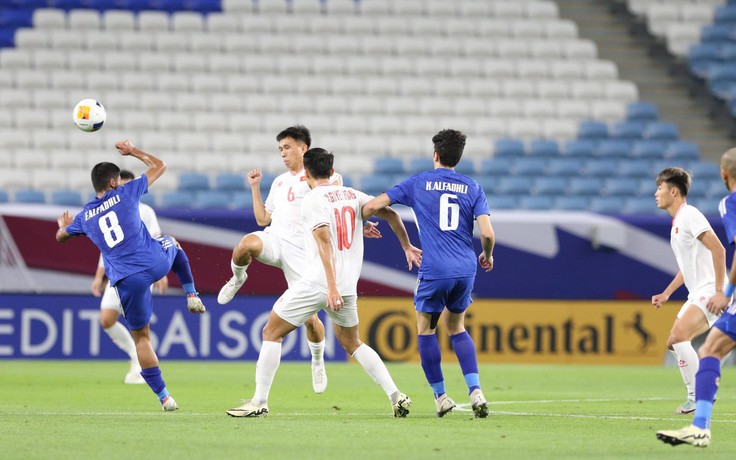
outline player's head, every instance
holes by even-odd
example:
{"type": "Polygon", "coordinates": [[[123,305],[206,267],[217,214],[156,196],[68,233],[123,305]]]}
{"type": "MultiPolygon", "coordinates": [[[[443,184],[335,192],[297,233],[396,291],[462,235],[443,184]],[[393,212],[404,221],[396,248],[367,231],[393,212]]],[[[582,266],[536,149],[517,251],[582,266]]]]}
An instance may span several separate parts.
{"type": "Polygon", "coordinates": [[[123,185],[129,182],[135,178],[135,176],[131,171],[125,170],[121,170],[120,173],[120,185],[123,185]]]}
{"type": "Polygon", "coordinates": [[[685,199],[691,185],[691,177],[689,173],[682,168],[676,167],[666,168],[660,172],[656,179],[657,189],[655,196],[658,208],[663,209],[668,209],[677,199],[685,199]]]}
{"type": "Polygon", "coordinates": [[[322,148],[312,148],[307,151],[303,157],[305,171],[309,185],[312,187],[314,181],[321,179],[329,179],[333,173],[334,155],[322,148]]]}
{"type": "Polygon", "coordinates": [[[466,135],[457,130],[448,129],[438,132],[432,139],[436,160],[443,166],[453,168],[458,164],[462,156],[466,140],[466,135]]]}
{"type": "Polygon", "coordinates": [[[107,162],[101,162],[94,166],[91,172],[91,178],[92,184],[96,192],[100,193],[117,187],[120,182],[120,168],[115,164],[107,162]]]}
{"type": "Polygon", "coordinates": [[[722,155],[720,164],[721,170],[721,176],[725,184],[727,189],[731,192],[731,186],[736,184],[736,148],[732,148],[727,151],[722,155]]]}
{"type": "Polygon", "coordinates": [[[285,165],[291,170],[296,170],[301,169],[302,161],[302,157],[309,148],[311,144],[311,135],[309,130],[303,125],[296,125],[285,129],[275,137],[279,144],[279,150],[285,165]]]}

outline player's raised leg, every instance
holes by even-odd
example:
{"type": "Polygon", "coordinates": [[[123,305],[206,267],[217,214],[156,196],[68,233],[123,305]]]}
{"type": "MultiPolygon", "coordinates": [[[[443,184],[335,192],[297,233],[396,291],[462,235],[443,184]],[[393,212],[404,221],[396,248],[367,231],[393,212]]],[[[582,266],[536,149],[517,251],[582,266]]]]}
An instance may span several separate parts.
{"type": "Polygon", "coordinates": [[[187,299],[187,306],[190,312],[195,313],[204,313],[206,309],[197,293],[188,257],[180,245],[173,237],[168,236],[164,236],[158,239],[169,256],[171,261],[170,270],[173,271],[181,283],[187,299]]]}
{"type": "Polygon", "coordinates": [[[698,356],[692,345],[691,340],[706,331],[710,326],[703,311],[695,304],[686,306],[675,321],[667,341],[668,347],[675,357],[687,392],[687,401],[679,406],[675,412],[677,414],[689,414],[695,410],[695,388],[696,384],[695,377],[698,371],[699,363],[698,356]]]}
{"type": "Polygon", "coordinates": [[[246,270],[254,258],[261,254],[263,247],[263,242],[257,235],[249,234],[243,237],[233,250],[232,257],[230,262],[233,275],[221,289],[218,295],[218,303],[223,305],[229,303],[247,280],[247,275],[246,270]]]}

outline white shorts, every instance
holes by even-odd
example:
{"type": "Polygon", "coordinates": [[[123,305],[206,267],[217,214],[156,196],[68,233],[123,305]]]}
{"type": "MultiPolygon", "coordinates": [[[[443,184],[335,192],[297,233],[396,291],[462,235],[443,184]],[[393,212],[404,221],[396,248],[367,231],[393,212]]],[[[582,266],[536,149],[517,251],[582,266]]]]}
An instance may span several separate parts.
{"type": "Polygon", "coordinates": [[[326,294],[319,291],[305,281],[300,281],[286,291],[274,304],[273,310],[280,318],[297,327],[301,326],[313,315],[324,309],[336,325],[344,327],[358,326],[357,296],[343,296],[343,306],[339,311],[335,312],[326,307],[326,294]]]}
{"type": "Polygon", "coordinates": [[[716,293],[710,290],[702,290],[694,293],[690,294],[678,313],[677,318],[679,319],[683,316],[690,305],[694,305],[704,313],[710,328],[713,325],[719,316],[712,313],[707,309],[708,300],[716,293]]]}
{"type": "Polygon", "coordinates": [[[251,233],[261,239],[263,248],[261,254],[255,259],[262,263],[282,269],[288,285],[293,286],[301,277],[301,271],[306,266],[306,261],[304,249],[296,246],[278,237],[264,231],[259,231],[251,233]]]}
{"type": "Polygon", "coordinates": [[[101,309],[115,309],[121,314],[123,313],[121,304],[116,290],[111,286],[108,280],[101,299],[100,306],[101,309]]]}

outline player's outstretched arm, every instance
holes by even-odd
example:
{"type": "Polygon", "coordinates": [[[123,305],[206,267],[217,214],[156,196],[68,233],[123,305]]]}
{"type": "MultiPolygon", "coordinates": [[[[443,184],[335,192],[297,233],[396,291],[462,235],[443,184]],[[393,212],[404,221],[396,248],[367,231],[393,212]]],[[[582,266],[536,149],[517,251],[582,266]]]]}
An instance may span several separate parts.
{"type": "Polygon", "coordinates": [[[74,235],[69,234],[66,229],[73,221],[73,219],[70,214],[69,211],[65,211],[58,219],[57,217],[57,222],[59,227],[56,233],[56,241],[62,243],[72,238],[74,235]]]}
{"type": "Polygon", "coordinates": [[[253,200],[252,200],[254,215],[259,226],[268,226],[271,222],[271,214],[266,210],[264,202],[263,203],[260,187],[260,183],[262,179],[262,173],[260,169],[254,169],[249,171],[247,177],[251,189],[253,200]]]}
{"type": "Polygon", "coordinates": [[[401,245],[404,250],[408,265],[408,269],[412,270],[414,266],[418,267],[421,265],[422,255],[422,251],[412,245],[403,223],[398,213],[389,207],[385,207],[377,210],[375,215],[380,218],[386,220],[389,224],[392,230],[397,236],[401,245]]]}
{"type": "Polygon", "coordinates": [[[132,156],[143,162],[149,169],[144,173],[147,177],[149,187],[166,171],[166,165],[163,161],[152,155],[142,151],[134,146],[129,140],[116,142],[116,147],[122,156],[132,156]]]}
{"type": "Polygon", "coordinates": [[[684,284],[684,278],[682,272],[678,271],[676,275],[673,280],[662,293],[652,296],[652,304],[655,309],[661,308],[662,304],[666,302],[672,294],[684,284]]]}
{"type": "MultiPolygon", "coordinates": [[[[711,253],[715,272],[715,295],[709,299],[707,306],[708,310],[715,314],[721,314],[724,309],[729,305],[733,288],[726,287],[730,291],[727,296],[724,292],[724,279],[726,278],[725,267],[725,249],[715,234],[711,229],[698,235],[698,239],[702,242],[711,253]]],[[[729,275],[729,286],[731,284],[729,275]]]]}
{"type": "Polygon", "coordinates": [[[485,214],[477,217],[476,220],[479,227],[481,238],[481,245],[483,250],[479,256],[479,262],[481,266],[487,273],[494,269],[494,262],[492,254],[495,244],[495,233],[492,226],[489,215],[485,214]]]}
{"type": "Polygon", "coordinates": [[[336,275],[336,270],[332,248],[330,228],[323,225],[313,230],[312,234],[317,244],[319,256],[325,271],[328,290],[327,298],[326,302],[328,307],[333,311],[339,311],[342,307],[342,298],[337,288],[336,275]]]}
{"type": "Polygon", "coordinates": [[[364,221],[377,214],[378,211],[385,208],[391,204],[391,200],[386,193],[383,193],[377,197],[373,198],[365,204],[362,208],[362,216],[364,221]]]}

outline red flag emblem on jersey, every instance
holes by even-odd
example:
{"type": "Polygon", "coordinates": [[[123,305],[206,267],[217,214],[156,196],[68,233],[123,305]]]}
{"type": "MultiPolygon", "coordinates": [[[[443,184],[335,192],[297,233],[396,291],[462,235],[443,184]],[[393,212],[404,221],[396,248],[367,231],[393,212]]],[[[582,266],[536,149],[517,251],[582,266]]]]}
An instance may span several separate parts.
{"type": "Polygon", "coordinates": [[[305,176],[301,176],[303,177],[300,177],[300,181],[305,181],[307,180],[305,176]]]}
{"type": "Polygon", "coordinates": [[[679,232],[679,227],[675,227],[675,233],[678,234],[679,232]]]}

